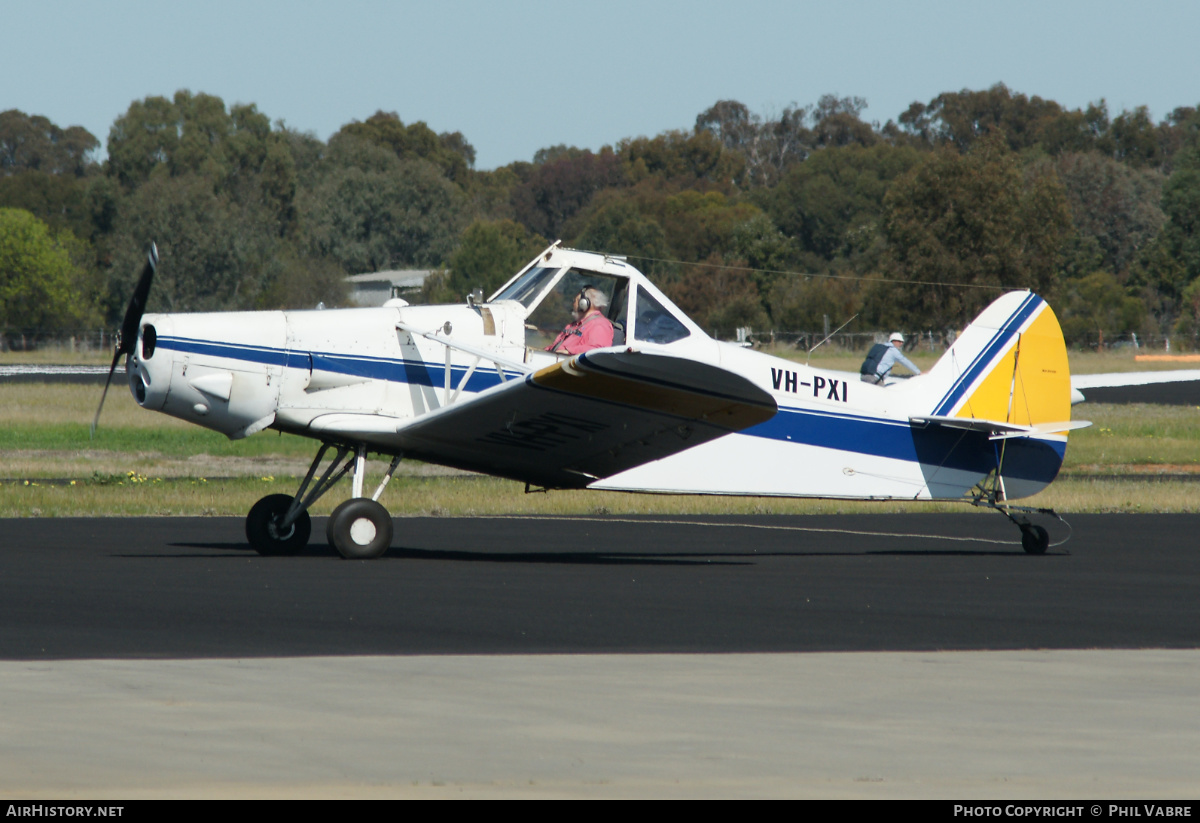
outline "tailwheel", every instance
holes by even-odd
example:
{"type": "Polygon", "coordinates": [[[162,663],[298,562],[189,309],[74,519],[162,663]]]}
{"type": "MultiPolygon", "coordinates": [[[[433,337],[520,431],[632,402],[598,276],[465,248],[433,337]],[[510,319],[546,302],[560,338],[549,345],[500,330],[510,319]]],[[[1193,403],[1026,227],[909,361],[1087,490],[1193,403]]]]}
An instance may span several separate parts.
{"type": "Polygon", "coordinates": [[[1021,525],[1022,538],[1022,547],[1026,553],[1034,555],[1042,555],[1047,551],[1049,544],[1049,535],[1047,530],[1040,525],[1030,524],[1021,525]]]}
{"type": "Polygon", "coordinates": [[[308,511],[301,509],[289,524],[284,524],[296,498],[285,494],[275,494],[261,498],[251,509],[245,521],[245,534],[252,548],[262,556],[294,555],[306,546],[311,533],[311,521],[308,511]]]}
{"type": "Polygon", "coordinates": [[[390,514],[382,505],[371,499],[358,497],[348,500],[336,507],[330,516],[327,527],[327,536],[331,544],[345,559],[373,559],[382,556],[390,545],[393,533],[393,524],[390,514]]]}

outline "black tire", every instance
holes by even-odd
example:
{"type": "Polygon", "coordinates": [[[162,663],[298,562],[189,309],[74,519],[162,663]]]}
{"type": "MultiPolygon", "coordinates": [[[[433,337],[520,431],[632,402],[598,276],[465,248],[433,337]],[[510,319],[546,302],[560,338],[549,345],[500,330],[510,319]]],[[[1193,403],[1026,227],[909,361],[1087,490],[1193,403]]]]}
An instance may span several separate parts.
{"type": "Polygon", "coordinates": [[[1047,551],[1049,544],[1049,536],[1047,530],[1041,526],[1035,525],[1022,526],[1022,545],[1025,552],[1034,555],[1042,555],[1047,551]]]}
{"type": "Polygon", "coordinates": [[[290,508],[294,498],[285,494],[273,494],[260,499],[251,509],[245,521],[245,534],[252,548],[262,556],[295,555],[307,545],[311,532],[311,520],[307,510],[302,510],[297,518],[286,531],[280,531],[278,525],[290,508]]]}
{"type": "Polygon", "coordinates": [[[368,498],[353,498],[342,503],[331,513],[327,528],[327,538],[343,558],[362,560],[378,558],[384,554],[390,545],[393,534],[393,523],[389,512],[380,504],[368,498]]]}

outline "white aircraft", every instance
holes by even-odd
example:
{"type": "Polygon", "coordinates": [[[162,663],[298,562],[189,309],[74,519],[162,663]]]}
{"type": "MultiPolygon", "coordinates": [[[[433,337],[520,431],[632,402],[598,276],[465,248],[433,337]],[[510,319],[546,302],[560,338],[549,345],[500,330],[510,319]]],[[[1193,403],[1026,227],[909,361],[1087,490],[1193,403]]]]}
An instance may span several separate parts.
{"type": "Polygon", "coordinates": [[[890,500],[958,500],[995,508],[1021,528],[1023,549],[1040,555],[1050,543],[1046,529],[1009,501],[1034,494],[1052,482],[1062,464],[1069,430],[1089,424],[1070,421],[1071,387],[1065,346],[1057,319],[1045,301],[1028,291],[1006,293],[974,320],[930,371],[892,386],[863,383],[858,375],[823,370],[711,339],[636,268],[618,256],[568,249],[556,242],[485,301],[472,295],[465,304],[420,306],[392,300],[382,308],[142,315],[158,259],[153,247],[125,318],[113,365],[124,355],[136,403],[240,439],[268,428],[320,440],[320,448],[295,496],[272,494],[255,503],[245,522],[249,544],[262,555],[292,554],[308,543],[311,527],[308,508],[345,474],[352,472],[352,495],[331,512],[328,540],[345,558],[374,558],[386,551],[392,538],[393,520],[378,500],[402,457],[492,474],[546,489],[582,488],[639,492],[890,500]],[[567,357],[545,349],[570,319],[573,298],[587,286],[604,292],[614,330],[613,345],[567,357]],[[367,453],[391,456],[391,465],[371,497],[363,496],[367,453]],[[335,456],[317,477],[329,449],[335,456]]]}

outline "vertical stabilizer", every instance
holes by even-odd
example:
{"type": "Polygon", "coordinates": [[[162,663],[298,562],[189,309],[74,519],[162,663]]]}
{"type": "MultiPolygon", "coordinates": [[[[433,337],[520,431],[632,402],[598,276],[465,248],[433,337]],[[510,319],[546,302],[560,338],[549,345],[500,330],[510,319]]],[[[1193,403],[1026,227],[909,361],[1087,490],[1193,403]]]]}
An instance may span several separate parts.
{"type": "Polygon", "coordinates": [[[936,388],[933,415],[993,420],[1027,426],[1070,421],[1071,391],[1067,353],[1060,326],[1054,313],[1045,301],[1031,292],[1011,292],[997,299],[972,322],[930,372],[930,381],[936,388]]]}

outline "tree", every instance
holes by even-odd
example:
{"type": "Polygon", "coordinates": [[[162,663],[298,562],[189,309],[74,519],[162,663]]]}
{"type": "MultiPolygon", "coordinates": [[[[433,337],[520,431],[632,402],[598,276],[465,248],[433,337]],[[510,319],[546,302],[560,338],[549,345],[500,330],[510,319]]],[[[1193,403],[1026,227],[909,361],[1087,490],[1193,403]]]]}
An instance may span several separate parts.
{"type": "Polygon", "coordinates": [[[93,231],[92,216],[88,203],[89,179],[70,175],[54,174],[38,170],[27,170],[14,174],[0,177],[0,207],[17,208],[28,211],[44,222],[54,231],[68,229],[78,237],[90,237],[93,231]]]}
{"type": "Polygon", "coordinates": [[[669,131],[652,138],[641,137],[621,141],[615,149],[624,165],[626,178],[633,183],[652,178],[675,190],[691,187],[704,188],[714,187],[727,188],[742,175],[746,161],[740,154],[726,150],[716,136],[706,130],[691,134],[681,131],[669,131]]]}
{"type": "Polygon", "coordinates": [[[1175,169],[1163,188],[1162,208],[1167,220],[1158,235],[1147,245],[1134,270],[1133,282],[1146,288],[1153,301],[1152,310],[1165,329],[1174,324],[1185,291],[1200,278],[1200,146],[1181,150],[1175,161],[1175,169]]]}
{"type": "Polygon", "coordinates": [[[633,199],[606,192],[605,197],[599,198],[575,237],[573,246],[625,255],[634,259],[639,269],[649,276],[663,278],[675,269],[667,260],[670,254],[663,228],[657,220],[643,214],[633,199]]]}
{"type": "Polygon", "coordinates": [[[914,102],[899,118],[901,128],[930,145],[951,144],[960,151],[966,151],[977,141],[993,131],[1003,134],[1010,149],[1019,151],[1038,144],[1047,125],[1061,117],[1063,110],[1057,103],[1035,96],[1031,98],[1019,93],[1014,94],[1001,82],[983,91],[964,90],[940,94],[927,104],[914,102]]]}
{"type": "Polygon", "coordinates": [[[513,215],[532,231],[544,237],[560,237],[566,223],[590,202],[596,193],[604,189],[621,186],[625,183],[624,171],[618,158],[610,147],[604,147],[597,155],[588,150],[569,149],[561,146],[550,150],[543,150],[538,153],[543,162],[536,162],[525,180],[515,186],[511,194],[513,215]]]}
{"type": "Polygon", "coordinates": [[[1106,334],[1110,339],[1119,334],[1139,329],[1145,317],[1146,307],[1140,299],[1128,295],[1111,272],[1097,271],[1085,277],[1069,281],[1063,286],[1064,297],[1059,306],[1059,318],[1067,344],[1087,344],[1093,342],[1102,349],[1106,334]]]}
{"type": "Polygon", "coordinates": [[[846,255],[854,244],[853,234],[877,227],[884,212],[884,198],[894,180],[915,167],[926,158],[917,149],[882,144],[867,148],[856,146],[830,148],[814,153],[807,161],[790,168],[778,186],[755,196],[755,200],[770,214],[784,235],[795,239],[801,248],[829,261],[840,255],[846,255]]]}
{"type": "Polygon", "coordinates": [[[471,224],[463,233],[460,244],[449,260],[449,274],[442,293],[428,295],[431,302],[449,302],[461,300],[468,293],[480,288],[486,296],[490,295],[549,244],[545,238],[529,231],[525,226],[510,220],[489,221],[480,220],[471,224]]]}
{"type": "Polygon", "coordinates": [[[1066,153],[1053,160],[1053,167],[1066,193],[1076,231],[1081,237],[1093,238],[1101,254],[1098,266],[1116,274],[1125,272],[1142,249],[1158,234],[1166,218],[1160,205],[1164,180],[1161,174],[1151,169],[1130,167],[1098,152],[1084,154],[1066,153]]]}
{"type": "Polygon", "coordinates": [[[158,174],[121,201],[116,225],[109,311],[112,320],[120,317],[144,258],[146,245],[153,240],[159,247],[161,263],[149,304],[165,311],[211,311],[253,308],[264,283],[264,265],[279,251],[279,241],[269,216],[260,209],[236,204],[226,195],[216,195],[207,179],[196,175],[173,177],[158,174]]]}
{"type": "Polygon", "coordinates": [[[350,273],[386,270],[403,266],[435,266],[443,263],[453,249],[465,218],[466,198],[461,189],[444,177],[438,168],[421,159],[400,160],[384,149],[343,136],[339,142],[320,182],[301,196],[299,207],[307,232],[309,255],[334,258],[350,273]],[[354,165],[341,165],[349,155],[357,161],[354,165]]]}
{"type": "Polygon", "coordinates": [[[475,150],[459,132],[436,134],[421,120],[406,127],[396,112],[378,111],[364,122],[354,121],[342,127],[338,134],[351,135],[389,149],[400,160],[421,158],[438,167],[447,178],[461,185],[466,185],[469,171],[474,166],[475,150]]]}
{"type": "Polygon", "coordinates": [[[267,160],[273,144],[287,141],[283,135],[272,132],[269,119],[253,105],[235,105],[228,113],[221,97],[180,89],[171,100],[156,95],[131,103],[129,109],[115,121],[109,135],[107,172],[127,189],[133,189],[147,181],[157,169],[172,176],[196,175],[207,178],[216,191],[230,191],[237,200],[246,201],[258,196],[258,176],[267,160]]]}
{"type": "Polygon", "coordinates": [[[964,323],[1004,288],[1028,288],[1045,293],[1051,288],[1061,247],[1070,231],[1070,216],[1062,186],[1053,175],[1042,174],[1026,179],[1002,140],[994,138],[982,141],[971,154],[963,156],[948,148],[937,151],[928,161],[896,180],[886,198],[885,232],[888,242],[888,272],[910,283],[889,290],[891,299],[907,324],[927,324],[943,329],[964,323]]]}
{"type": "Polygon", "coordinates": [[[68,247],[75,239],[65,229],[57,238],[52,236],[48,227],[30,213],[21,209],[0,208],[0,325],[22,327],[68,328],[80,323],[94,321],[94,309],[88,299],[94,291],[87,282],[87,273],[72,262],[68,247]]]}
{"type": "Polygon", "coordinates": [[[744,183],[752,187],[774,185],[786,168],[805,159],[811,150],[816,138],[806,124],[811,107],[799,107],[794,104],[786,108],[778,119],[765,119],[761,116],[750,112],[744,104],[733,100],[722,100],[697,116],[694,130],[697,134],[704,132],[712,135],[724,145],[726,149],[742,156],[745,166],[744,183]]]}
{"type": "Polygon", "coordinates": [[[80,125],[62,129],[44,116],[36,115],[30,116],[14,108],[0,113],[0,177],[30,171],[54,175],[84,176],[95,166],[91,154],[101,146],[98,139],[80,125]]]}

